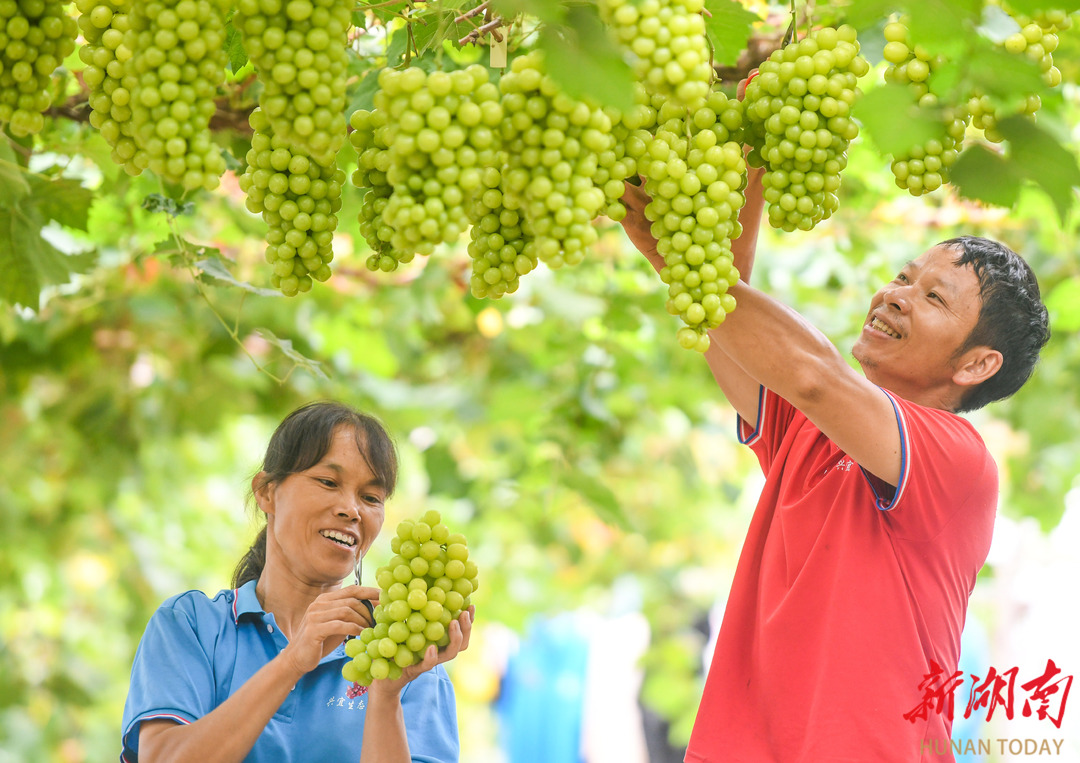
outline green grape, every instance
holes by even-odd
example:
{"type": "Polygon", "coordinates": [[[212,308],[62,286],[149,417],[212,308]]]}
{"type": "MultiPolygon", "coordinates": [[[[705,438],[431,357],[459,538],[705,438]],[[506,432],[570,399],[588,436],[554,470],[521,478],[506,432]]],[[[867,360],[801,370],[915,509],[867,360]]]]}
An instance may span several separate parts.
{"type": "Polygon", "coordinates": [[[127,69],[127,62],[131,59],[132,51],[124,42],[126,34],[130,28],[128,17],[128,0],[76,0],[76,6],[80,13],[77,23],[86,43],[79,48],[79,55],[84,64],[83,79],[89,91],[88,104],[90,108],[89,122],[102,136],[112,149],[110,158],[130,175],[137,175],[148,166],[147,156],[136,144],[132,120],[131,89],[138,80],[127,69]]]}
{"type": "Polygon", "coordinates": [[[869,71],[869,65],[860,54],[854,27],[846,25],[817,29],[801,41],[776,51],[759,66],[759,73],[747,84],[745,96],[746,129],[743,140],[753,148],[747,158],[755,166],[767,168],[763,176],[763,195],[768,204],[769,224],[786,231],[809,230],[837,210],[841,171],[846,167],[848,146],[858,133],[858,125],[851,117],[851,108],[859,94],[857,80],[869,71]]]}
{"type": "Polygon", "coordinates": [[[698,109],[708,97],[713,76],[712,59],[706,35],[703,0],[599,0],[600,15],[610,29],[615,40],[626,53],[637,77],[651,93],[664,95],[691,109],[698,109]]]}
{"type": "Polygon", "coordinates": [[[744,191],[747,169],[740,138],[743,128],[743,103],[715,90],[703,106],[692,112],[661,96],[654,96],[635,120],[625,153],[643,179],[650,198],[644,213],[652,223],[651,232],[657,240],[657,251],[665,260],[659,276],[668,287],[667,312],[679,316],[685,325],[677,331],[677,342],[684,348],[704,352],[709,346],[708,330],[717,327],[735,307],[734,298],[726,292],[740,277],[732,259],[731,240],[742,233],[737,214],[745,202],[744,191]]]}
{"type": "Polygon", "coordinates": [[[126,63],[123,83],[130,85],[131,131],[138,148],[145,153],[146,166],[160,177],[187,190],[216,188],[225,169],[225,161],[209,130],[209,122],[216,110],[214,98],[223,82],[227,60],[224,21],[220,6],[210,0],[151,0],[134,3],[127,19],[129,25],[123,44],[133,53],[126,63]]]}
{"type": "Polygon", "coordinates": [[[75,40],[78,30],[75,20],[64,12],[65,3],[58,0],[39,0],[29,1],[1,0],[0,5],[0,128],[6,124],[13,136],[24,137],[41,132],[45,123],[43,112],[53,103],[50,88],[52,74],[75,48],[75,40]]]}
{"type": "Polygon", "coordinates": [[[394,190],[387,180],[386,172],[391,162],[391,156],[386,139],[387,116],[385,111],[356,110],[350,117],[350,124],[353,129],[349,134],[350,141],[357,154],[358,166],[352,177],[353,184],[362,191],[359,219],[359,229],[373,253],[367,260],[367,267],[372,270],[391,271],[397,269],[399,263],[412,261],[413,252],[396,252],[389,242],[394,234],[393,228],[383,221],[383,213],[394,190]]]}
{"type": "Polygon", "coordinates": [[[246,51],[262,86],[258,104],[272,124],[274,133],[287,139],[321,165],[328,165],[344,144],[346,137],[345,109],[348,72],[347,36],[351,21],[351,6],[338,0],[237,0],[233,24],[240,33],[246,51]]]}
{"type": "Polygon", "coordinates": [[[491,209],[502,208],[518,212],[525,240],[522,255],[543,262],[552,269],[580,263],[598,236],[592,222],[608,205],[609,197],[597,181],[616,179],[618,172],[612,120],[608,112],[562,93],[544,70],[542,53],[533,51],[515,59],[500,81],[503,108],[502,141],[506,163],[501,167],[501,187],[490,190],[486,204],[491,209]]]}
{"type": "Polygon", "coordinates": [[[930,91],[929,80],[945,60],[940,56],[931,56],[921,45],[912,45],[906,21],[901,19],[889,22],[884,29],[886,42],[885,57],[889,64],[885,72],[885,81],[906,85],[912,93],[922,114],[937,114],[942,128],[938,135],[893,156],[890,166],[896,185],[915,197],[932,192],[949,182],[951,168],[957,159],[972,113],[970,109],[941,104],[937,95],[930,91]]]}
{"type": "Polygon", "coordinates": [[[274,133],[269,118],[257,107],[249,119],[253,132],[251,147],[246,157],[247,166],[238,183],[247,196],[247,208],[254,213],[260,213],[268,226],[265,258],[272,267],[271,284],[288,297],[310,290],[313,280],[324,281],[329,278],[333,236],[341,203],[341,189],[345,173],[337,169],[335,161],[323,166],[292,141],[274,133]]]}
{"type": "Polygon", "coordinates": [[[501,194],[502,174],[497,168],[491,168],[482,174],[483,191],[470,207],[469,216],[471,223],[468,253],[471,263],[470,290],[474,297],[497,299],[518,289],[521,277],[535,269],[538,262],[534,246],[529,246],[530,238],[524,233],[521,216],[518,210],[504,208],[501,194]]]}
{"type": "Polygon", "coordinates": [[[1057,50],[1059,43],[1058,33],[1071,27],[1071,19],[1067,11],[1062,9],[1040,10],[1031,16],[1020,13],[1005,7],[1006,12],[1018,23],[1019,30],[1006,38],[1002,44],[1006,51],[1018,55],[1022,54],[1038,64],[1044,81],[1050,87],[1061,85],[1062,77],[1060,70],[1055,66],[1052,54],[1057,50]]]}
{"type": "Polygon", "coordinates": [[[445,647],[450,641],[447,628],[471,603],[469,597],[477,588],[478,572],[475,561],[469,558],[469,551],[463,535],[450,534],[438,511],[429,510],[418,520],[406,519],[399,524],[391,541],[399,550],[391,560],[377,571],[376,578],[380,586],[380,604],[374,609],[375,625],[364,629],[359,637],[346,642],[345,652],[351,659],[343,668],[343,676],[349,681],[368,687],[375,679],[400,677],[402,669],[421,661],[429,646],[445,647]],[[418,573],[408,564],[417,560],[459,565],[462,573],[456,581],[432,575],[430,571],[418,573]],[[384,584],[391,579],[395,580],[389,587],[384,584]]]}

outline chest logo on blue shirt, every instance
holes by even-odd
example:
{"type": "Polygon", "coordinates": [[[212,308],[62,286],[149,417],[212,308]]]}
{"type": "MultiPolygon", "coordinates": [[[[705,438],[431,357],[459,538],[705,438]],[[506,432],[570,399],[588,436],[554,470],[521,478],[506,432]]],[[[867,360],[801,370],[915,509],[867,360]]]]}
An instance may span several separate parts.
{"type": "Polygon", "coordinates": [[[367,692],[369,688],[353,682],[344,696],[340,697],[333,696],[326,702],[326,707],[334,707],[352,710],[363,710],[366,706],[366,701],[363,697],[367,692]]]}

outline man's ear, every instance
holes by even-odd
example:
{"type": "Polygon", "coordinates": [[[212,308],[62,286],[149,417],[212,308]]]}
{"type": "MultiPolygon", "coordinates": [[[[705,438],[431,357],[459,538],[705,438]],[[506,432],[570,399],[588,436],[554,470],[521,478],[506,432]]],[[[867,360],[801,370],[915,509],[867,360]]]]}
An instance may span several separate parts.
{"type": "Polygon", "coordinates": [[[252,478],[252,490],[256,500],[259,509],[269,516],[274,514],[274,484],[266,479],[267,475],[265,471],[261,471],[252,478]]]}
{"type": "Polygon", "coordinates": [[[992,377],[1001,368],[1003,360],[1002,354],[998,351],[985,346],[979,346],[971,349],[962,356],[952,378],[957,385],[965,387],[978,385],[992,377]]]}

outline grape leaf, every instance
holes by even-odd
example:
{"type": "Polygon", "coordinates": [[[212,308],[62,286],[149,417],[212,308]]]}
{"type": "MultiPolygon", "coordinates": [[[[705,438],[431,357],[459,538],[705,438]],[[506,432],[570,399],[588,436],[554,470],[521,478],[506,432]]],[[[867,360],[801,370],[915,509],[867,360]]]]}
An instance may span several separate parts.
{"type": "Polygon", "coordinates": [[[0,299],[35,310],[39,307],[42,286],[67,283],[73,273],[86,272],[96,260],[96,252],[72,255],[62,253],[40,235],[43,221],[35,209],[16,206],[11,208],[0,208],[0,299]]]}
{"type": "Polygon", "coordinates": [[[1049,133],[1042,129],[1029,119],[1018,116],[1002,120],[999,124],[999,130],[1009,142],[1010,157],[1029,179],[1044,190],[1053,202],[1063,223],[1075,200],[1075,193],[1080,184],[1080,170],[1076,157],[1065,148],[1049,133]]]}
{"type": "Polygon", "coordinates": [[[320,362],[306,357],[293,347],[291,340],[279,338],[270,330],[266,328],[258,328],[254,332],[277,349],[297,366],[305,369],[320,379],[328,380],[329,378],[322,368],[320,362]]]}
{"type": "Polygon", "coordinates": [[[89,210],[94,198],[93,192],[84,186],[77,180],[70,178],[60,178],[49,180],[36,176],[30,176],[29,182],[35,206],[45,218],[54,220],[62,225],[87,232],[89,210]]]}
{"type": "Polygon", "coordinates": [[[977,144],[963,150],[952,169],[950,181],[961,197],[1005,207],[1012,207],[1017,200],[1024,178],[1023,170],[1005,158],[981,145],[977,144]]]}
{"type": "Polygon", "coordinates": [[[1055,10],[1063,10],[1070,13],[1080,10],[1080,0],[1009,0],[1008,6],[1017,13],[1022,15],[1031,16],[1035,15],[1038,11],[1055,10]]]}
{"type": "Polygon", "coordinates": [[[713,44],[715,63],[724,66],[731,66],[735,65],[742,51],[746,49],[748,40],[751,36],[753,24],[762,20],[760,16],[748,10],[740,3],[735,0],[707,0],[705,4],[707,33],[713,44]]]}
{"type": "Polygon", "coordinates": [[[26,178],[26,174],[18,165],[0,158],[0,205],[10,205],[30,193],[30,187],[26,178]]]}
{"type": "Polygon", "coordinates": [[[207,247],[203,247],[198,254],[205,257],[194,262],[193,267],[200,272],[201,281],[212,284],[216,281],[220,281],[253,294],[270,297],[281,297],[282,295],[280,291],[258,287],[252,284],[238,279],[231,273],[217,250],[207,247]]]}
{"type": "Polygon", "coordinates": [[[232,17],[231,14],[226,26],[226,31],[225,48],[228,59],[230,71],[236,73],[248,63],[248,56],[243,46],[241,35],[232,23],[232,17]]]}
{"type": "Polygon", "coordinates": [[[862,123],[862,127],[882,152],[896,156],[905,155],[912,147],[923,144],[930,139],[941,139],[945,134],[945,128],[941,120],[930,109],[918,107],[913,99],[913,94],[905,85],[887,84],[868,91],[857,101],[853,114],[862,123]]]}
{"type": "Polygon", "coordinates": [[[1080,330],[1080,278],[1074,277],[1058,283],[1050,292],[1044,301],[1050,315],[1052,330],[1056,332],[1066,332],[1071,333],[1080,330]]]}
{"type": "Polygon", "coordinates": [[[626,531],[632,531],[633,529],[615,494],[595,477],[575,469],[563,477],[563,483],[569,488],[578,493],[592,505],[601,519],[609,524],[613,524],[626,531]]]}
{"type": "Polygon", "coordinates": [[[548,73],[569,96],[579,99],[591,97],[603,105],[626,111],[634,106],[633,88],[634,80],[631,70],[608,35],[593,5],[572,7],[568,10],[566,25],[546,25],[540,32],[539,46],[544,52],[548,73]]]}
{"type": "Polygon", "coordinates": [[[557,0],[492,0],[491,7],[494,13],[508,19],[521,14],[532,16],[547,24],[558,24],[564,22],[564,6],[557,0]]]}

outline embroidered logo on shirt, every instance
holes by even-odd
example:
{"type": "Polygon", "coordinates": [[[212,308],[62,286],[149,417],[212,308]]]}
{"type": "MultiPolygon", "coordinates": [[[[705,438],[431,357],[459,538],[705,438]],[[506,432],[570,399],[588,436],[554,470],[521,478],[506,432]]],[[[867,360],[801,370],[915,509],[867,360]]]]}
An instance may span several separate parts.
{"type": "MultiPolygon", "coordinates": [[[[847,472],[852,470],[856,465],[854,461],[850,457],[845,455],[832,467],[832,470],[842,471],[847,472]]],[[[828,473],[829,469],[824,472],[828,473]]]]}

